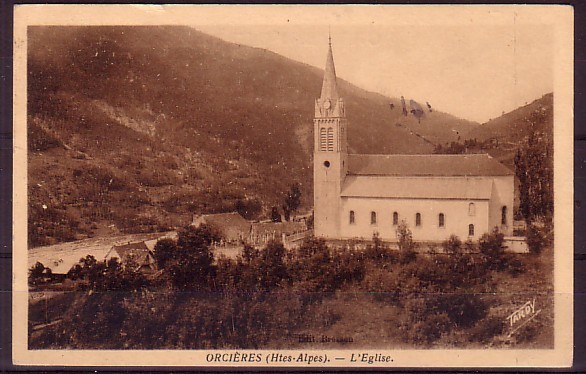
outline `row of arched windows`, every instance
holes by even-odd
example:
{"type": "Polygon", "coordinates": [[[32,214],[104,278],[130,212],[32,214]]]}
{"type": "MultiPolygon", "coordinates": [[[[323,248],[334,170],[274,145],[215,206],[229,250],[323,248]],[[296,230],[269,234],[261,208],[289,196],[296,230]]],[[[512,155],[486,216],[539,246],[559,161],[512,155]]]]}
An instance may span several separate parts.
{"type": "Polygon", "coordinates": [[[334,134],[333,129],[334,128],[331,127],[327,128],[321,128],[320,131],[320,138],[319,136],[320,142],[320,151],[334,151],[334,134]]]}
{"type": "MultiPolygon", "coordinates": [[[[445,227],[445,217],[444,213],[439,213],[438,218],[438,227],[445,227]]],[[[371,211],[370,216],[370,222],[372,225],[377,224],[377,214],[375,211],[371,211]]],[[[352,209],[349,213],[349,224],[355,224],[356,220],[355,212],[352,209]]],[[[416,213],[415,218],[415,226],[421,226],[422,222],[422,218],[421,213],[416,213]]],[[[398,212],[393,212],[392,219],[394,225],[398,225],[399,219],[398,212]]]]}
{"type": "MultiPolygon", "coordinates": [[[[445,227],[445,213],[438,213],[438,227],[445,227]]],[[[370,216],[370,221],[372,225],[377,224],[377,214],[375,211],[371,211],[370,216]]],[[[416,213],[415,218],[415,226],[422,226],[422,218],[421,213],[416,213]]],[[[355,224],[356,220],[355,212],[352,209],[349,213],[349,224],[355,224]]],[[[468,229],[468,236],[475,236],[475,228],[473,224],[469,224],[468,229]]],[[[393,226],[398,224],[399,217],[397,212],[393,212],[393,226]]],[[[506,208],[505,211],[506,214],[506,208]]]]}
{"type": "MultiPolygon", "coordinates": [[[[503,206],[501,210],[501,224],[506,225],[507,223],[507,207],[503,206]]],[[[445,213],[438,213],[438,227],[445,227],[445,213]]],[[[371,225],[377,224],[377,213],[374,211],[370,211],[370,221],[371,225]]],[[[419,212],[415,214],[415,226],[417,227],[422,225],[422,216],[419,212]]],[[[352,209],[349,213],[349,224],[356,224],[356,217],[355,213],[352,209]]],[[[399,221],[399,214],[395,211],[392,215],[392,219],[393,225],[398,225],[399,221]]],[[[474,203],[469,203],[469,215],[471,216],[475,215],[475,208],[474,203]]],[[[474,224],[469,224],[468,231],[470,236],[474,236],[475,232],[474,224]]]]}

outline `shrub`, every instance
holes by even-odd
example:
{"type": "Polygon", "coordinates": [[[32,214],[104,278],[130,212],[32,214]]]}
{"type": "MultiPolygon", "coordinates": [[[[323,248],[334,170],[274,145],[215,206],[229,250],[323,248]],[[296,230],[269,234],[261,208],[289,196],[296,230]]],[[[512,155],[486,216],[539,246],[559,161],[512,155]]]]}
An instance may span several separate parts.
{"type": "Polygon", "coordinates": [[[484,234],[479,238],[478,245],[480,251],[486,259],[486,264],[490,270],[494,270],[501,271],[506,269],[506,262],[503,258],[505,248],[504,245],[504,234],[500,233],[497,227],[495,227],[491,234],[484,234]]]}
{"type": "Polygon", "coordinates": [[[157,241],[154,248],[154,257],[157,263],[158,269],[164,269],[166,266],[168,261],[173,259],[177,250],[177,244],[175,240],[168,238],[164,238],[157,241]]]}
{"type": "Polygon", "coordinates": [[[470,333],[468,340],[470,342],[480,342],[486,344],[496,337],[503,334],[505,326],[503,319],[495,316],[490,316],[478,322],[475,326],[471,328],[470,333]]]}
{"type": "Polygon", "coordinates": [[[238,199],[234,205],[234,209],[243,217],[248,220],[252,220],[257,218],[259,214],[262,210],[262,206],[261,202],[256,199],[238,199]]]}
{"type": "Polygon", "coordinates": [[[452,234],[448,239],[443,242],[442,241],[442,246],[445,252],[449,254],[460,254],[462,251],[462,243],[458,236],[452,234]]]}
{"type": "Polygon", "coordinates": [[[289,267],[292,280],[296,282],[296,287],[302,291],[315,292],[331,292],[337,290],[345,283],[360,280],[364,277],[364,262],[360,253],[347,250],[333,250],[327,246],[325,240],[319,238],[311,237],[306,239],[300,247],[295,253],[289,267]]]}
{"type": "Polygon", "coordinates": [[[526,266],[524,262],[515,254],[507,253],[501,257],[501,268],[506,269],[507,273],[508,273],[514,277],[516,277],[521,274],[526,272],[526,266]]]}
{"type": "Polygon", "coordinates": [[[545,244],[545,236],[539,228],[532,224],[530,224],[527,231],[527,243],[530,253],[535,254],[540,254],[545,244]]]}
{"type": "Polygon", "coordinates": [[[398,241],[398,245],[400,253],[399,261],[404,264],[408,263],[416,259],[416,253],[415,251],[416,245],[413,240],[411,231],[408,227],[405,221],[401,221],[396,230],[396,234],[398,241]]]}
{"type": "Polygon", "coordinates": [[[201,225],[198,227],[189,226],[178,231],[177,249],[172,256],[165,261],[165,267],[163,272],[171,281],[174,288],[181,290],[192,290],[209,289],[215,270],[213,264],[213,255],[210,249],[212,242],[219,240],[220,236],[217,232],[207,225],[201,225]]]}
{"type": "Polygon", "coordinates": [[[46,269],[51,270],[45,267],[43,264],[37,261],[29,270],[28,273],[28,282],[29,286],[35,286],[40,284],[44,282],[45,278],[45,271],[46,269]]]}
{"type": "Polygon", "coordinates": [[[367,292],[371,293],[375,300],[381,302],[388,302],[397,304],[400,300],[401,293],[398,290],[405,291],[397,287],[399,274],[391,269],[383,269],[373,266],[371,266],[366,269],[364,278],[362,282],[362,286],[367,292]]]}
{"type": "Polygon", "coordinates": [[[397,254],[389,249],[388,246],[383,243],[379,236],[375,233],[372,240],[372,244],[367,245],[364,251],[365,258],[377,261],[378,263],[382,263],[385,267],[387,262],[392,263],[398,262],[398,258],[397,254]]]}

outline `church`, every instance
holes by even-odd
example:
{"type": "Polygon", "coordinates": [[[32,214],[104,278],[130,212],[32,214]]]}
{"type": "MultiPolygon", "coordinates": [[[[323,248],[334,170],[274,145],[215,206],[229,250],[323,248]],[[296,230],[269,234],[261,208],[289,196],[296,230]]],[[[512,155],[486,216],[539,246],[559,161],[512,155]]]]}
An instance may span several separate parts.
{"type": "Polygon", "coordinates": [[[506,235],[513,235],[514,172],[487,154],[445,155],[406,155],[348,154],[347,133],[348,126],[343,99],[339,94],[330,39],[320,98],[315,100],[313,165],[314,171],[314,236],[329,239],[370,239],[377,233],[382,240],[396,241],[396,228],[403,220],[411,231],[415,241],[440,242],[455,234],[462,240],[477,240],[482,234],[492,231],[495,226],[506,235]]]}

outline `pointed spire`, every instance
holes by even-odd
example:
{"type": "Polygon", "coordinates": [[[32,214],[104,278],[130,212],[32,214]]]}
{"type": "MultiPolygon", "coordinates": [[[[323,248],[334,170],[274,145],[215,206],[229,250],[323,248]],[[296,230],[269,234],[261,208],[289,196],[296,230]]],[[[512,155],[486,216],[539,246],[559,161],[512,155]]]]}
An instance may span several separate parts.
{"type": "Polygon", "coordinates": [[[336,79],[336,75],[333,57],[331,42],[331,35],[329,35],[329,46],[324,75],[320,99],[324,100],[327,99],[338,99],[338,95],[336,79]]]}

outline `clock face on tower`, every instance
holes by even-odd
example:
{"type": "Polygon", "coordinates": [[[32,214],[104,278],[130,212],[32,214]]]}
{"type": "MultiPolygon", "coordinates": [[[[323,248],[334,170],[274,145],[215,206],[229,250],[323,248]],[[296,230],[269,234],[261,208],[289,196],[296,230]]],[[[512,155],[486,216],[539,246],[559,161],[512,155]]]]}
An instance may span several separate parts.
{"type": "Polygon", "coordinates": [[[331,107],[331,103],[330,100],[326,100],[323,105],[324,105],[325,110],[326,109],[329,109],[331,107]]]}

